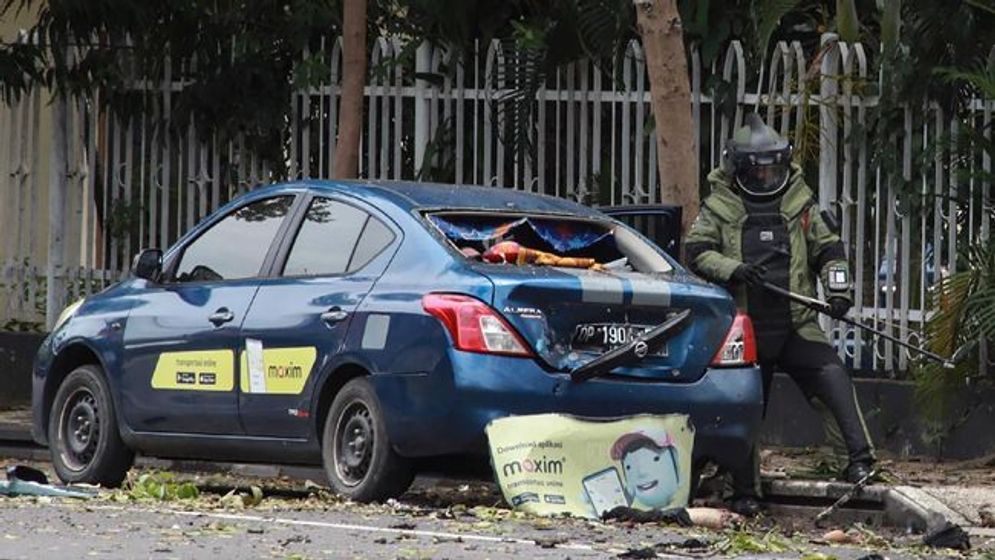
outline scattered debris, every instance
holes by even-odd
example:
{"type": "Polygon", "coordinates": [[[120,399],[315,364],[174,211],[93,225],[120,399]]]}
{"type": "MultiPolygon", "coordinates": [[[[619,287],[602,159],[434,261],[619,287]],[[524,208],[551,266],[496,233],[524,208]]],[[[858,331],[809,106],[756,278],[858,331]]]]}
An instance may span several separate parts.
{"type": "Polygon", "coordinates": [[[96,492],[62,486],[50,485],[44,473],[34,468],[22,465],[7,466],[7,481],[0,481],[0,495],[12,496],[65,497],[71,498],[88,499],[97,496],[96,492]]]}
{"type": "Polygon", "coordinates": [[[969,550],[971,546],[968,534],[959,526],[952,523],[944,519],[942,523],[938,523],[933,527],[929,528],[923,538],[923,543],[930,547],[939,548],[947,548],[964,551],[969,550]]]}
{"type": "Polygon", "coordinates": [[[730,527],[742,522],[743,517],[731,511],[724,509],[705,507],[693,507],[687,509],[692,521],[692,525],[716,530],[730,527]]]}
{"type": "Polygon", "coordinates": [[[851,542],[850,537],[844,531],[839,529],[835,529],[824,534],[822,538],[826,542],[834,544],[843,544],[851,542]]]}
{"type": "Polygon", "coordinates": [[[817,552],[811,552],[813,553],[808,553],[802,556],[800,560],[838,560],[835,556],[817,552]]]}
{"type": "Polygon", "coordinates": [[[544,538],[539,538],[535,539],[535,544],[541,548],[548,549],[556,548],[555,547],[568,541],[563,537],[548,537],[544,538]]]}
{"type": "Polygon", "coordinates": [[[689,538],[674,546],[681,548],[686,549],[705,549],[711,546],[709,542],[702,540],[698,538],[689,538]]]}
{"type": "Polygon", "coordinates": [[[986,504],[980,508],[978,513],[980,520],[980,527],[995,528],[995,507],[991,504],[986,504]]]}
{"type": "Polygon", "coordinates": [[[685,556],[710,556],[714,553],[711,543],[700,539],[691,537],[680,542],[659,543],[655,545],[656,551],[666,556],[675,554],[685,556]]]}
{"type": "Polygon", "coordinates": [[[788,543],[772,531],[759,538],[748,532],[738,531],[731,534],[719,542],[716,546],[720,553],[735,556],[747,554],[762,554],[767,553],[778,554],[786,552],[791,549],[788,543]]]}
{"type": "Polygon", "coordinates": [[[638,548],[631,548],[617,555],[617,557],[623,559],[649,559],[658,558],[656,551],[653,547],[640,547],[638,548]]]}
{"type": "Polygon", "coordinates": [[[653,510],[649,511],[639,510],[624,506],[618,506],[602,514],[602,520],[615,520],[627,522],[644,523],[653,522],[658,523],[675,524],[684,527],[689,527],[693,525],[693,521],[687,509],[683,508],[675,508],[664,510],[653,510]]]}

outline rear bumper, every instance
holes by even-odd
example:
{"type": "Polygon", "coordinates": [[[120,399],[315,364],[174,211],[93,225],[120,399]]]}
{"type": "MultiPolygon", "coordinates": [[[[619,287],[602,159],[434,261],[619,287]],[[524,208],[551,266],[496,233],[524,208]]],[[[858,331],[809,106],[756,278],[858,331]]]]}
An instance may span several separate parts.
{"type": "Polygon", "coordinates": [[[407,457],[486,452],[485,426],[493,419],[506,416],[555,412],[588,417],[607,418],[646,413],[655,414],[684,413],[690,415],[696,429],[694,458],[708,458],[727,466],[737,465],[747,458],[760,426],[762,411],[762,384],[758,368],[710,369],[694,383],[671,383],[631,379],[599,378],[582,383],[572,383],[566,374],[549,374],[531,360],[452,352],[452,374],[439,372],[401,375],[381,374],[372,378],[385,411],[390,435],[398,452],[407,457]]]}

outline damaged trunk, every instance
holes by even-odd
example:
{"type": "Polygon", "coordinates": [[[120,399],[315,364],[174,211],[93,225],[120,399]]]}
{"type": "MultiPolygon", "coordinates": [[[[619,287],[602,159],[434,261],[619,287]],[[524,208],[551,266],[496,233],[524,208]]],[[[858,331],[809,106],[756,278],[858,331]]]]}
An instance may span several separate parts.
{"type": "Polygon", "coordinates": [[[474,269],[489,278],[495,286],[493,305],[533,348],[538,356],[552,369],[559,372],[571,372],[610,351],[628,345],[635,337],[686,312],[690,315],[664,344],[637,362],[612,369],[611,375],[690,383],[700,378],[716,353],[730,325],[731,314],[726,299],[718,295],[714,298],[688,297],[677,283],[671,283],[668,274],[618,273],[566,269],[475,264],[474,269]]]}
{"type": "Polygon", "coordinates": [[[458,212],[437,212],[427,218],[464,257],[472,269],[490,280],[494,287],[493,306],[533,349],[538,359],[552,371],[576,374],[575,381],[601,375],[692,383],[703,375],[724,339],[735,311],[723,292],[690,291],[687,277],[678,273],[663,252],[621,224],[568,217],[458,212]],[[635,349],[639,341],[647,347],[635,349]]]}

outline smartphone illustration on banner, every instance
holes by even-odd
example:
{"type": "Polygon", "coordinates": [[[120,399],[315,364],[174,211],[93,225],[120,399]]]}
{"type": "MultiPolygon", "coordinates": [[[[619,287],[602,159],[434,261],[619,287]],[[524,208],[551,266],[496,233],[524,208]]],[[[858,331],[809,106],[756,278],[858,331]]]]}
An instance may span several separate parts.
{"type": "Polygon", "coordinates": [[[620,478],[618,471],[615,467],[610,467],[583,478],[582,483],[589,500],[598,516],[619,506],[627,507],[630,505],[620,478]]]}

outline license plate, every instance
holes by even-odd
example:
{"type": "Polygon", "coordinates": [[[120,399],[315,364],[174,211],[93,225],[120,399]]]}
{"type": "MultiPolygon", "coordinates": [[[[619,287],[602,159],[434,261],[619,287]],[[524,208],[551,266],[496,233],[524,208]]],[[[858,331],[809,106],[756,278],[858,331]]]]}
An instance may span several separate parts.
{"type": "MultiPolygon", "coordinates": [[[[644,332],[652,328],[652,326],[611,323],[590,323],[577,325],[575,329],[572,345],[575,350],[583,350],[606,351],[628,344],[644,332]]],[[[666,345],[655,354],[660,355],[667,355],[666,345]]]]}

